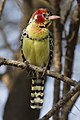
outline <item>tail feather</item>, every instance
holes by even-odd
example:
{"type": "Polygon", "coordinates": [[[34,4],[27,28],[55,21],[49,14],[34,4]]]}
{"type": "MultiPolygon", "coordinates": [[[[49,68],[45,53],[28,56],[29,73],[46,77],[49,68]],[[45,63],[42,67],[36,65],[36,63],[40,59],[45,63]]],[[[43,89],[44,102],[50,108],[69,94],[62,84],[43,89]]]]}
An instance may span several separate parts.
{"type": "Polygon", "coordinates": [[[40,109],[41,108],[43,104],[44,90],[44,80],[40,79],[32,79],[31,93],[31,100],[30,101],[31,105],[30,103],[31,108],[36,109],[34,108],[40,109]]]}

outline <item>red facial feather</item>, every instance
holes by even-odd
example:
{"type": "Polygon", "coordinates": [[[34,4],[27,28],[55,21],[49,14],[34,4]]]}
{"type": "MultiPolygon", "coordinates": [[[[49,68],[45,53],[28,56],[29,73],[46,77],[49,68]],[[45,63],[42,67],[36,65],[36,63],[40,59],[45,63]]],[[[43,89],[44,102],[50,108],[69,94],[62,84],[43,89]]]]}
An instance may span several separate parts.
{"type": "Polygon", "coordinates": [[[34,14],[33,12],[32,18],[36,17],[34,16],[37,15],[37,17],[36,22],[39,23],[43,23],[45,20],[43,16],[43,14],[46,14],[47,12],[47,10],[42,8],[38,9],[34,14]]]}
{"type": "Polygon", "coordinates": [[[37,19],[35,21],[38,23],[43,23],[45,20],[42,14],[38,14],[40,15],[37,15],[37,19]]]}
{"type": "Polygon", "coordinates": [[[33,13],[32,17],[33,19],[35,15],[42,14],[46,14],[47,12],[47,10],[42,8],[39,9],[35,12],[33,13]]]}

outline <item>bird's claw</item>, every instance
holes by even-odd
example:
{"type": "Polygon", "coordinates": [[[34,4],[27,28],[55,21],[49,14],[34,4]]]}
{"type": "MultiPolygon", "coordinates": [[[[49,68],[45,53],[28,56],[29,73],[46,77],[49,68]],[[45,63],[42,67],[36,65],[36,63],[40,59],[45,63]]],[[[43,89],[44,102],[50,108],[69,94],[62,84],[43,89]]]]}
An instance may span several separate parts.
{"type": "Polygon", "coordinates": [[[42,77],[46,76],[46,74],[47,68],[45,67],[43,67],[43,70],[42,77]]]}
{"type": "Polygon", "coordinates": [[[24,62],[26,65],[26,70],[27,70],[31,69],[29,67],[29,62],[28,61],[24,61],[24,62]]]}

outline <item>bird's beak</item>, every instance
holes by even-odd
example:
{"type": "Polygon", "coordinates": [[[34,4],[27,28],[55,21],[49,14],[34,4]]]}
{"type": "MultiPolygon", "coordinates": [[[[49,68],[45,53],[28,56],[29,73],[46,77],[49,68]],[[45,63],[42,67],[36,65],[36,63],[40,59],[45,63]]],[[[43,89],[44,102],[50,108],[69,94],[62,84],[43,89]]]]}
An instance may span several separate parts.
{"type": "Polygon", "coordinates": [[[50,24],[51,26],[52,21],[50,20],[55,20],[60,18],[60,16],[54,15],[51,16],[50,15],[45,23],[45,27],[48,28],[49,28],[50,24]]]}
{"type": "Polygon", "coordinates": [[[49,20],[55,20],[60,18],[60,16],[54,15],[50,16],[49,15],[49,20]]]}

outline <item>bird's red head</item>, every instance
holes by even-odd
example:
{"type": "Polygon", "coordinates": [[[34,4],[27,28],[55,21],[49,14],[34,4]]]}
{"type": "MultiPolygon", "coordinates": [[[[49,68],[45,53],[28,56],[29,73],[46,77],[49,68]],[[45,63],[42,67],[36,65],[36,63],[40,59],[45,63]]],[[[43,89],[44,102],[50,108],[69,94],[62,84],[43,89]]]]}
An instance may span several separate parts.
{"type": "Polygon", "coordinates": [[[46,10],[48,9],[39,8],[41,9],[39,9],[35,12],[33,14],[29,23],[34,22],[38,23],[40,26],[41,27],[47,27],[51,24],[51,20],[54,20],[60,18],[59,16],[54,15],[50,16],[50,13],[46,10]]]}
{"type": "Polygon", "coordinates": [[[32,18],[33,20],[34,18],[36,22],[39,23],[43,23],[45,20],[45,16],[44,15],[48,14],[47,10],[42,8],[39,9],[35,12],[33,13],[32,18]]]}

